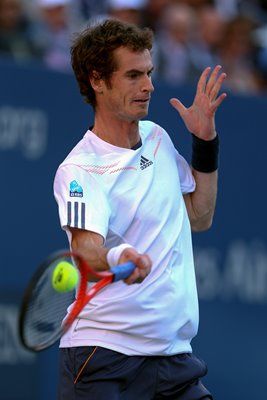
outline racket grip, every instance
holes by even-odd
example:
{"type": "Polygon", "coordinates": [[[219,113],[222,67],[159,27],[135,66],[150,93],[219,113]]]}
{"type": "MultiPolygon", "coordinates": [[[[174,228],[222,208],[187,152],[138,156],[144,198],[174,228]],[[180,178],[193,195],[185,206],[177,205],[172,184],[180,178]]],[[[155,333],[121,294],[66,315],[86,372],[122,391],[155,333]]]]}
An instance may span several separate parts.
{"type": "Polygon", "coordinates": [[[114,282],[125,279],[126,278],[133,272],[136,266],[135,265],[133,262],[128,262],[114,267],[110,270],[113,274],[113,282],[114,282]]]}

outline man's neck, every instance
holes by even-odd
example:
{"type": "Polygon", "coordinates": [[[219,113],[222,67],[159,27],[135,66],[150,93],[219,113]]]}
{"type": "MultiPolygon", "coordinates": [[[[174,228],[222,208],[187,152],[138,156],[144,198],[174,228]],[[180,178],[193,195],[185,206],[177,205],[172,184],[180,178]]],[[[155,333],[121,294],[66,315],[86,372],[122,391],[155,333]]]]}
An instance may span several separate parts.
{"type": "Polygon", "coordinates": [[[93,133],[103,140],[115,146],[125,148],[132,148],[140,142],[139,125],[138,121],[129,122],[125,121],[112,121],[112,123],[105,123],[105,121],[96,118],[92,130],[93,133]]]}

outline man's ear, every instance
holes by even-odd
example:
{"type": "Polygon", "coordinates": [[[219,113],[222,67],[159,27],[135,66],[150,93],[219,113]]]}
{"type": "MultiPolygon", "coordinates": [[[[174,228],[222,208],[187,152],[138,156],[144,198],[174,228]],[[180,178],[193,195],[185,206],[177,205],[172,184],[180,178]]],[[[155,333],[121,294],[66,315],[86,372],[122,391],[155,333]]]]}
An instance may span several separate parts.
{"type": "Polygon", "coordinates": [[[104,82],[101,78],[98,72],[97,71],[93,71],[89,79],[90,81],[90,83],[95,92],[100,93],[102,93],[103,90],[103,86],[104,82]]]}

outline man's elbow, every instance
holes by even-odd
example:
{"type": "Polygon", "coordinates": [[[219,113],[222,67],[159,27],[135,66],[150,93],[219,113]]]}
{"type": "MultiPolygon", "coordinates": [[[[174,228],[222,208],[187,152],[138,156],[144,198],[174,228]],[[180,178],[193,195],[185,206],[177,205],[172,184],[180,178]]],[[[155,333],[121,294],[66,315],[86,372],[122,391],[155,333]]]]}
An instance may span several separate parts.
{"type": "Polygon", "coordinates": [[[209,230],[211,228],[213,221],[213,216],[207,216],[199,218],[198,218],[194,220],[190,221],[191,225],[191,230],[194,232],[201,232],[209,230]]]}

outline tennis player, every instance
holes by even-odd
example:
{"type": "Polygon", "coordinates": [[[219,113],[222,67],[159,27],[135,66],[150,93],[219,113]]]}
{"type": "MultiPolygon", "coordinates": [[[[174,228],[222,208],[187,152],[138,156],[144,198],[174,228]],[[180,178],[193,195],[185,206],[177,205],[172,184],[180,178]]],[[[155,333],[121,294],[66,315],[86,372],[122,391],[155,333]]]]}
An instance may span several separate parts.
{"type": "Polygon", "coordinates": [[[207,66],[200,77],[193,103],[188,109],[176,97],[169,101],[181,116],[192,138],[192,161],[190,166],[175,148],[168,134],[161,126],[144,119],[148,112],[151,95],[154,90],[151,77],[153,69],[151,54],[153,35],[149,29],[142,29],[114,20],[107,20],[87,28],[76,37],[71,48],[72,64],[82,96],[94,109],[94,123],[58,168],[54,183],[54,191],[59,210],[60,223],[68,236],[71,248],[82,255],[96,270],[104,270],[129,260],[136,264],[136,270],[124,281],[115,283],[102,291],[87,305],[71,328],[62,338],[60,344],[60,400],[71,400],[147,400],[156,399],[187,400],[212,399],[212,395],[200,380],[208,371],[205,363],[192,353],[191,341],[198,331],[198,304],[190,230],[199,231],[208,229],[212,222],[216,199],[219,141],[215,126],[215,112],[227,95],[220,90],[226,76],[219,65],[212,70],[207,66]]]}

